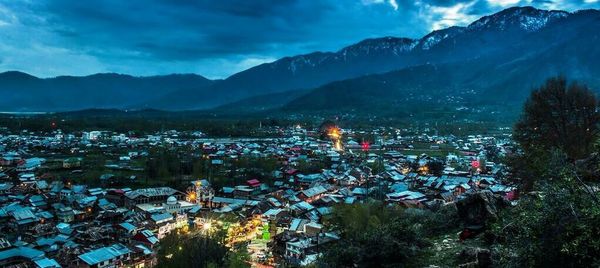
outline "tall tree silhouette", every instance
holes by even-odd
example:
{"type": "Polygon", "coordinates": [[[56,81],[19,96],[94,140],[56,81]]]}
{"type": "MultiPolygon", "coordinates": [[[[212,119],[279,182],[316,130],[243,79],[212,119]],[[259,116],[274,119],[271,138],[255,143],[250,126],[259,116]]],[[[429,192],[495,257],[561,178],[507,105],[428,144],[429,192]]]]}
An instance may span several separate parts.
{"type": "Polygon", "coordinates": [[[514,137],[526,152],[532,152],[537,149],[545,150],[560,149],[572,160],[583,158],[591,153],[597,135],[599,116],[597,109],[597,100],[593,92],[589,90],[586,86],[575,83],[567,84],[565,77],[557,77],[547,80],[545,84],[532,92],[524,107],[524,111],[522,116],[515,126],[514,137]]]}

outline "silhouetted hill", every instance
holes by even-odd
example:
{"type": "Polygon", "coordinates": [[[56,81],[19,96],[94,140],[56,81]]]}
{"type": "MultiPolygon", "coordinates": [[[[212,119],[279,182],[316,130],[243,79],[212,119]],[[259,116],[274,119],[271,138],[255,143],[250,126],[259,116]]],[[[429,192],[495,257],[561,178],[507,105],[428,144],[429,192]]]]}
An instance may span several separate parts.
{"type": "Polygon", "coordinates": [[[196,74],[176,74],[160,76],[140,77],[112,73],[98,74],[80,77],[70,76],[61,76],[53,78],[42,79],[24,73],[11,71],[0,73],[0,110],[7,111],[59,111],[78,110],[90,108],[111,108],[126,109],[132,107],[140,107],[148,101],[177,90],[186,89],[202,89],[214,82],[196,74]]]}

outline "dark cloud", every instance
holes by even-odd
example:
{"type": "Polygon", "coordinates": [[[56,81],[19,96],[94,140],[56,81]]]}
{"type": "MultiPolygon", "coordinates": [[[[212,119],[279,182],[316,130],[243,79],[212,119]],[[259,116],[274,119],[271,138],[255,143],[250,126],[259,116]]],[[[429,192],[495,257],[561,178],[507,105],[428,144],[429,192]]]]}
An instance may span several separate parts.
{"type": "MultiPolygon", "coordinates": [[[[200,0],[196,1],[174,0],[129,0],[77,1],[68,0],[34,1],[0,0],[0,37],[5,45],[0,45],[1,69],[18,69],[44,76],[63,74],[84,74],[88,72],[112,71],[146,75],[150,74],[176,72],[195,72],[214,77],[223,77],[247,67],[284,56],[315,51],[332,51],[365,38],[389,36],[420,37],[433,29],[457,24],[465,25],[477,18],[507,7],[506,1],[478,0],[291,0],[200,0]]],[[[562,1],[522,0],[517,5],[532,5],[542,8],[562,8],[571,9],[597,7],[597,4],[586,4],[581,0],[562,1]]]]}
{"type": "Polygon", "coordinates": [[[311,28],[321,20],[323,14],[332,8],[327,2],[315,3],[300,0],[270,1],[130,1],[111,0],[91,5],[86,1],[52,1],[38,7],[42,13],[47,14],[50,23],[56,27],[55,31],[65,37],[72,44],[88,48],[91,52],[107,57],[106,45],[97,51],[93,48],[97,44],[104,44],[118,48],[132,49],[141,54],[164,60],[191,60],[216,57],[233,54],[262,53],[274,44],[284,44],[302,42],[303,38],[308,35],[311,28]]]}

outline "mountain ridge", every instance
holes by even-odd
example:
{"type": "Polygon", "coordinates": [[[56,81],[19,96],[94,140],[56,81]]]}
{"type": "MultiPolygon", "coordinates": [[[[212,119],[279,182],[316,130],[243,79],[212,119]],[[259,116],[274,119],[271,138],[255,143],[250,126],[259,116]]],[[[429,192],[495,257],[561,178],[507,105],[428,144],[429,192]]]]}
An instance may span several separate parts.
{"type": "MultiPolygon", "coordinates": [[[[591,9],[573,12],[540,10],[532,7],[513,7],[478,19],[466,26],[455,26],[433,31],[417,39],[390,36],[366,39],[342,48],[334,52],[316,52],[281,58],[273,62],[261,64],[234,74],[222,80],[210,80],[196,74],[176,74],[146,77],[137,77],[124,74],[107,73],[84,76],[62,76],[51,78],[38,78],[24,73],[12,72],[0,74],[0,93],[6,97],[0,104],[6,110],[37,110],[54,111],[95,108],[185,110],[199,110],[222,109],[230,104],[245,105],[261,102],[262,107],[250,107],[246,110],[262,110],[266,108],[283,107],[290,98],[281,98],[282,104],[264,99],[270,96],[282,96],[289,92],[301,91],[307,94],[332,83],[367,76],[386,73],[430,64],[436,66],[487,58],[491,55],[510,55],[512,62],[529,55],[539,55],[542,51],[562,44],[567,40],[594,38],[595,30],[587,24],[598,25],[600,11],[591,9]],[[91,96],[67,97],[74,94],[80,94],[83,90],[104,92],[91,96]],[[49,84],[54,94],[49,94],[39,87],[39,83],[49,84]],[[40,94],[38,100],[26,100],[21,95],[36,96],[40,94]],[[86,84],[86,80],[98,80],[99,85],[94,86],[86,84]],[[106,96],[115,95],[117,101],[108,100],[106,96]],[[583,28],[587,28],[589,36],[581,34],[583,28]],[[133,94],[122,93],[124,89],[130,90],[133,94]],[[71,105],[72,101],[80,105],[71,105]],[[65,95],[61,100],[60,94],[65,95]]],[[[474,66],[472,71],[490,76],[489,81],[468,84],[482,90],[500,83],[498,76],[483,69],[478,71],[474,66]]],[[[505,60],[496,64],[510,64],[505,60]]]]}

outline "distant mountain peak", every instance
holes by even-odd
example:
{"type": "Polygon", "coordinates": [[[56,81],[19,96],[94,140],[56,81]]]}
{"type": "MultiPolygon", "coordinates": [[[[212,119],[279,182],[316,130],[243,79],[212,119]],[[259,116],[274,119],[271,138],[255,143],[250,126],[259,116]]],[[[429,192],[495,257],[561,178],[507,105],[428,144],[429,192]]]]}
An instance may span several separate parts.
{"type": "Polygon", "coordinates": [[[289,57],[285,57],[269,65],[270,69],[282,68],[287,68],[290,72],[294,74],[301,70],[309,68],[314,68],[325,62],[334,62],[336,61],[347,62],[357,58],[366,57],[377,55],[388,55],[397,56],[410,51],[418,44],[419,40],[387,36],[387,37],[365,39],[355,44],[343,48],[336,52],[317,52],[289,57]]]}
{"type": "Polygon", "coordinates": [[[0,73],[0,77],[6,78],[17,79],[39,79],[39,78],[21,71],[8,71],[0,73]]]}
{"type": "Polygon", "coordinates": [[[474,22],[467,27],[470,30],[480,30],[484,29],[505,30],[513,27],[517,27],[522,30],[529,32],[534,32],[546,26],[550,22],[569,16],[571,13],[565,11],[549,10],[542,10],[529,6],[523,7],[512,7],[491,15],[485,16],[474,22]]]}
{"type": "Polygon", "coordinates": [[[345,57],[349,55],[369,54],[373,52],[382,51],[390,51],[397,55],[401,53],[410,51],[414,48],[418,41],[413,39],[407,38],[403,38],[387,36],[388,37],[376,38],[372,38],[363,40],[353,45],[347,46],[336,53],[341,54],[345,57]]]}
{"type": "Polygon", "coordinates": [[[419,42],[419,47],[424,50],[428,50],[430,49],[445,39],[453,37],[465,31],[465,27],[453,26],[451,27],[434,31],[421,38],[419,42]]]}

